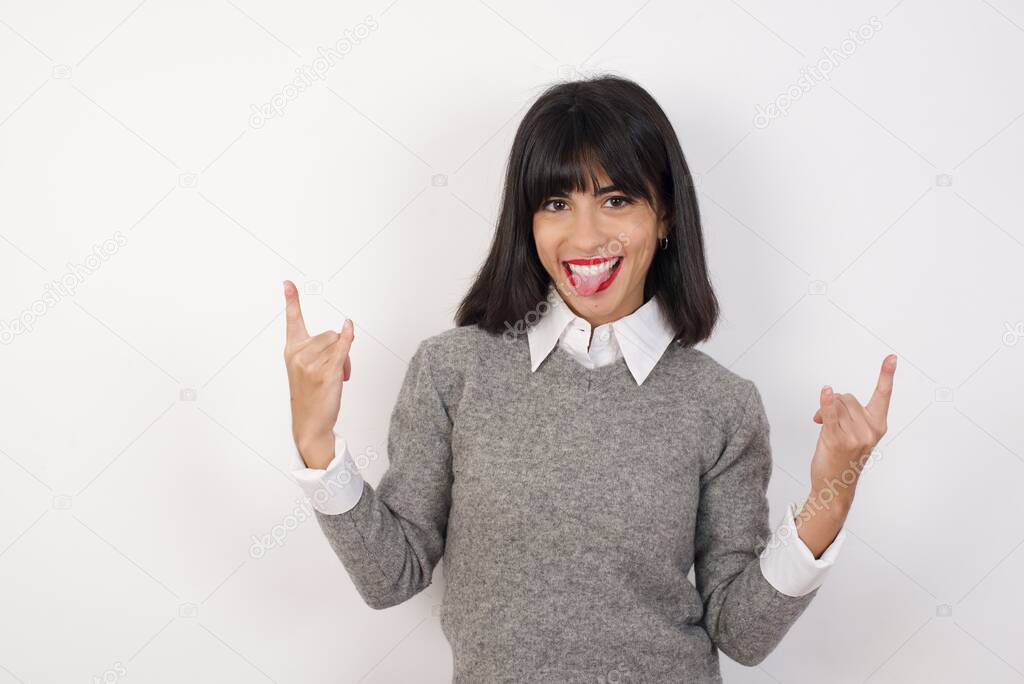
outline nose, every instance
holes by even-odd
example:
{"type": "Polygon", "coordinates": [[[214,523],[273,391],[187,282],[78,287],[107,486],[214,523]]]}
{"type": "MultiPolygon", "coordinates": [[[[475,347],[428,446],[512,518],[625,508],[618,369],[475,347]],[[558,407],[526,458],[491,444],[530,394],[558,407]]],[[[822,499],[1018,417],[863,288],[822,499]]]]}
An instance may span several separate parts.
{"type": "Polygon", "coordinates": [[[571,234],[570,242],[576,252],[585,255],[598,256],[609,240],[608,236],[598,211],[582,210],[575,214],[571,234]]]}

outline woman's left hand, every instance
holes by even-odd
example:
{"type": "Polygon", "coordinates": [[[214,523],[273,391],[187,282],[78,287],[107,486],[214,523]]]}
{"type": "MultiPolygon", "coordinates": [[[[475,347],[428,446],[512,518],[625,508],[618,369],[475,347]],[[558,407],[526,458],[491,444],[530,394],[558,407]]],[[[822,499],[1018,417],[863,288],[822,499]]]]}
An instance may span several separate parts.
{"type": "Polygon", "coordinates": [[[822,492],[832,490],[827,496],[844,504],[847,509],[852,502],[862,469],[872,450],[887,431],[887,420],[897,356],[891,353],[883,362],[876,387],[867,405],[861,405],[853,394],[836,394],[828,384],[821,390],[820,407],[812,419],[823,426],[818,439],[811,465],[811,498],[823,498],[822,492]]]}

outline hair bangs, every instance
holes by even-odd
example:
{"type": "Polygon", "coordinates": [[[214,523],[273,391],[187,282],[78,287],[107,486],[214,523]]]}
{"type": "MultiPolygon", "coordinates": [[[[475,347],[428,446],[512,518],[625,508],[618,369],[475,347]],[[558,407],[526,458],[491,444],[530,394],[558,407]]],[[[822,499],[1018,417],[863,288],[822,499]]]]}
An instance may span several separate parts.
{"type": "Polygon", "coordinates": [[[659,187],[657,170],[643,167],[640,160],[646,156],[638,153],[639,141],[630,139],[625,121],[598,103],[577,98],[571,105],[559,111],[552,109],[540,118],[526,147],[527,155],[524,160],[521,191],[528,211],[536,213],[547,199],[556,196],[567,196],[573,192],[590,192],[595,195],[602,186],[598,178],[602,171],[619,193],[635,198],[642,198],[655,208],[662,204],[652,193],[659,187]]]}

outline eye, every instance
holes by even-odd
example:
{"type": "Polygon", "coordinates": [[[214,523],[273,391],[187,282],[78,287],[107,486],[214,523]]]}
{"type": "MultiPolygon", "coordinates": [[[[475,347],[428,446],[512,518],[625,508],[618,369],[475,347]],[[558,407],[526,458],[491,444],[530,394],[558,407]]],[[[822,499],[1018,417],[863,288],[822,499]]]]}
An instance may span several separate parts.
{"type": "MultiPolygon", "coordinates": [[[[549,205],[554,204],[567,205],[564,199],[555,198],[546,201],[542,205],[542,209],[546,209],[549,205]]],[[[552,211],[558,211],[556,208],[552,211]]]]}
{"type": "Polygon", "coordinates": [[[611,208],[623,208],[632,204],[633,203],[631,199],[625,196],[620,195],[608,198],[607,202],[621,202],[621,204],[615,205],[611,208]]]}

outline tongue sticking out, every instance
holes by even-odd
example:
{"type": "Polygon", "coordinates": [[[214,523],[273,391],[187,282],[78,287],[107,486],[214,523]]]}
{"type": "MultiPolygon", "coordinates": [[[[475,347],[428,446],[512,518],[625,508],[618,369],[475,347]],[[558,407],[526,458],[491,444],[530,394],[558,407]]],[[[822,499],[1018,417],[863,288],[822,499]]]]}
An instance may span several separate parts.
{"type": "Polygon", "coordinates": [[[569,278],[578,294],[582,296],[588,296],[594,294],[601,285],[610,278],[615,270],[615,268],[611,268],[596,274],[587,274],[574,272],[570,272],[569,278]]]}

